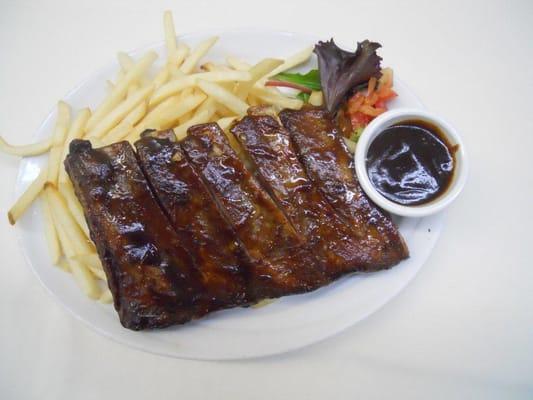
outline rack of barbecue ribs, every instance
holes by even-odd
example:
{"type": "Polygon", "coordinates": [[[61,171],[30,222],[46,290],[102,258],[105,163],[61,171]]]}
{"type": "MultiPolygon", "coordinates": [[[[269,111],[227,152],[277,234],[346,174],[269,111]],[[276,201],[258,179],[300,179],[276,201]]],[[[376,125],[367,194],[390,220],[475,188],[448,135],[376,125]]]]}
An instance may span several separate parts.
{"type": "Polygon", "coordinates": [[[254,304],[261,300],[315,290],[346,274],[369,272],[389,268],[409,256],[407,248],[391,218],[367,198],[359,185],[353,169],[353,161],[337,131],[334,120],[321,108],[307,108],[301,111],[283,110],[279,117],[252,112],[237,122],[226,133],[214,123],[191,126],[185,139],[178,141],[172,131],[145,131],[133,147],[126,141],[94,149],[88,141],[76,140],[71,143],[65,166],[84,211],[90,232],[101,260],[120,320],[124,327],[135,330],[164,327],[193,320],[213,311],[254,304]]]}

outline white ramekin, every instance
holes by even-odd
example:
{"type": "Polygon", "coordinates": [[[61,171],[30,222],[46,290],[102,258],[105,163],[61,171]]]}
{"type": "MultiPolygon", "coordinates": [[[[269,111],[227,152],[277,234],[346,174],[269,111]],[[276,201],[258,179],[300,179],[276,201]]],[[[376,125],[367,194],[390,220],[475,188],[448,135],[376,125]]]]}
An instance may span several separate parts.
{"type": "Polygon", "coordinates": [[[375,118],[363,131],[358,141],[355,154],[355,167],[358,178],[364,191],[377,205],[394,214],[410,217],[421,217],[439,212],[451,203],[458,195],[465,185],[468,167],[468,162],[463,143],[456,130],[447,122],[432,113],[417,109],[395,109],[386,112],[375,118]],[[395,124],[411,120],[421,120],[429,123],[439,128],[452,146],[458,144],[459,148],[455,154],[455,166],[451,184],[446,191],[435,199],[427,203],[419,205],[403,205],[395,203],[386,198],[378,192],[371,182],[368,176],[366,162],[368,149],[373,140],[385,129],[395,124]]]}

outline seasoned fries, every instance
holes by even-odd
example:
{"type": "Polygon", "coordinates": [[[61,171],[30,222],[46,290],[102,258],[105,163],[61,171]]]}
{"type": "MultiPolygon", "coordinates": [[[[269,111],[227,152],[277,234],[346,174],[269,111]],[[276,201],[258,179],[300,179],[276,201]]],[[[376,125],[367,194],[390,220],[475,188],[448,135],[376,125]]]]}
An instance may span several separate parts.
{"type": "MultiPolygon", "coordinates": [[[[264,104],[280,108],[300,108],[304,102],[263,85],[268,77],[291,68],[308,60],[311,54],[311,48],[307,48],[286,59],[267,58],[252,64],[234,57],[227,57],[225,63],[202,60],[216,43],[219,37],[211,37],[192,47],[178,40],[171,12],[166,10],[163,17],[166,59],[154,67],[158,55],[153,50],[136,59],[123,52],[117,53],[119,67],[115,81],[104,81],[108,93],[94,109],[85,108],[73,113],[68,103],[58,102],[56,123],[51,137],[34,144],[13,146],[0,137],[0,152],[23,157],[48,153],[48,163],[8,212],[9,223],[15,224],[36,198],[40,197],[47,243],[52,262],[61,269],[72,274],[85,294],[104,303],[112,302],[111,292],[107,289],[101,290],[100,283],[107,282],[104,269],[93,245],[83,209],[78,200],[63,163],[69,151],[69,143],[76,139],[87,139],[95,147],[111,144],[121,140],[136,141],[145,129],[173,129],[179,141],[186,137],[188,128],[197,124],[216,121],[228,136],[231,146],[240,151],[238,143],[229,130],[234,121],[244,115],[249,107],[264,104]]],[[[309,100],[310,104],[322,105],[322,92],[313,92],[309,100]]]]}

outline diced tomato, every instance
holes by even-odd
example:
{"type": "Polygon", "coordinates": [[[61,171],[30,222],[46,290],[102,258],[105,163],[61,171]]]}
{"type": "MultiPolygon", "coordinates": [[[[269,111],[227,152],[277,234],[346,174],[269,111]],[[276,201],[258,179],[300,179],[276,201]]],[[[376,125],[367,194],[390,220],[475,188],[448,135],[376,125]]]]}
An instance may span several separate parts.
{"type": "Polygon", "coordinates": [[[357,128],[366,126],[373,118],[372,116],[363,113],[358,111],[358,112],[353,113],[349,113],[350,120],[354,129],[358,129],[357,128]]]}
{"type": "Polygon", "coordinates": [[[393,79],[393,73],[391,69],[387,68],[382,70],[382,77],[378,80],[372,77],[369,81],[367,90],[355,93],[348,101],[346,105],[346,112],[354,129],[366,126],[374,118],[387,110],[386,102],[397,96],[396,92],[392,89],[393,79]]]}

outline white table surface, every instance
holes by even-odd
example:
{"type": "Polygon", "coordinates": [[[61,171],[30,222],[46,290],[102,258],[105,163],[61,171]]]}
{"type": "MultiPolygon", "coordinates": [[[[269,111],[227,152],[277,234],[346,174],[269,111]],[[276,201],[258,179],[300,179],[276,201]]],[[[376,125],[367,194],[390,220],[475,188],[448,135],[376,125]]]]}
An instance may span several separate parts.
{"type": "MultiPolygon", "coordinates": [[[[162,38],[162,11],[173,8],[177,31],[254,26],[314,33],[348,42],[370,38],[383,44],[382,56],[422,99],[428,108],[446,117],[461,130],[471,161],[471,171],[465,192],[449,210],[446,226],[433,254],[417,277],[397,298],[367,320],[322,343],[281,356],[238,362],[194,362],[151,355],[119,345],[89,330],[54,302],[27,267],[13,229],[3,217],[0,222],[3,263],[0,268],[0,399],[180,398],[185,399],[300,399],[466,398],[533,398],[533,264],[529,252],[533,247],[533,167],[532,160],[533,138],[533,1],[521,1],[345,2],[330,0],[316,3],[309,1],[159,1],[0,1],[0,134],[14,143],[29,142],[39,124],[60,97],[90,73],[113,58],[116,50],[130,50],[162,38]]],[[[3,216],[11,204],[18,160],[2,155],[0,161],[4,189],[0,191],[0,205],[3,216]]]]}

